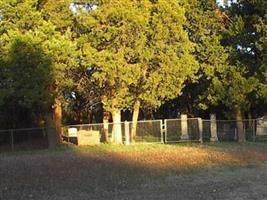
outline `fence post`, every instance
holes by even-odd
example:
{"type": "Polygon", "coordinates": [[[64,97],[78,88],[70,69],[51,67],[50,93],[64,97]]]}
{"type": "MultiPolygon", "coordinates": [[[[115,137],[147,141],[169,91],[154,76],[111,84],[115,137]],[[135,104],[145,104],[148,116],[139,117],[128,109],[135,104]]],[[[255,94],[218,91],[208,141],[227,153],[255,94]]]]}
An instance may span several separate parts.
{"type": "Polygon", "coordinates": [[[129,122],[127,121],[125,121],[125,145],[130,145],[130,133],[129,122]]]}
{"type": "Polygon", "coordinates": [[[165,127],[165,120],[160,120],[160,126],[161,138],[161,142],[163,145],[164,141],[164,134],[166,134],[165,127]]]}
{"type": "Polygon", "coordinates": [[[199,142],[202,143],[203,143],[203,123],[201,118],[198,118],[198,122],[199,134],[199,142]]]}
{"type": "Polygon", "coordinates": [[[216,115],[217,114],[211,114],[210,117],[210,126],[211,136],[210,141],[212,142],[216,142],[218,141],[217,130],[216,115]]]}
{"type": "Polygon", "coordinates": [[[181,129],[182,131],[181,140],[189,140],[188,129],[188,120],[187,115],[183,114],[182,116],[181,114],[181,129]]]}
{"type": "Polygon", "coordinates": [[[11,136],[10,134],[11,139],[10,137],[11,141],[11,150],[14,151],[14,133],[12,129],[10,132],[11,136]]]}

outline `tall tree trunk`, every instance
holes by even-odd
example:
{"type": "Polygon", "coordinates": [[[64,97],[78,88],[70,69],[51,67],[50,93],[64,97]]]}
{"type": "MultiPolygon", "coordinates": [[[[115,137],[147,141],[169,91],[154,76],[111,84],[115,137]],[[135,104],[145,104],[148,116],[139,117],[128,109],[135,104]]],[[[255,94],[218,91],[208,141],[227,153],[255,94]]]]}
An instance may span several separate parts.
{"type": "Polygon", "coordinates": [[[238,142],[242,143],[246,141],[246,138],[244,129],[243,118],[241,110],[238,106],[235,110],[235,115],[237,128],[238,142]]]}
{"type": "Polygon", "coordinates": [[[58,99],[60,98],[55,98],[54,104],[53,107],[53,117],[55,125],[56,132],[57,136],[57,140],[59,144],[60,143],[62,142],[62,136],[61,138],[62,132],[62,105],[60,100],[58,99]]]}
{"type": "Polygon", "coordinates": [[[58,139],[57,138],[57,134],[54,121],[53,118],[53,113],[52,111],[47,113],[46,113],[45,117],[46,125],[46,129],[48,142],[48,146],[49,148],[53,148],[57,146],[59,143],[58,139]]]}
{"type": "Polygon", "coordinates": [[[131,137],[131,142],[134,142],[135,140],[137,129],[137,125],[138,119],[140,108],[140,102],[141,101],[137,100],[136,101],[134,104],[133,110],[132,121],[131,137]]]}
{"type": "Polygon", "coordinates": [[[113,124],[112,137],[112,142],[114,142],[116,144],[121,144],[123,143],[122,138],[122,134],[121,117],[121,110],[114,108],[113,108],[112,112],[111,112],[113,120],[113,124]]]}

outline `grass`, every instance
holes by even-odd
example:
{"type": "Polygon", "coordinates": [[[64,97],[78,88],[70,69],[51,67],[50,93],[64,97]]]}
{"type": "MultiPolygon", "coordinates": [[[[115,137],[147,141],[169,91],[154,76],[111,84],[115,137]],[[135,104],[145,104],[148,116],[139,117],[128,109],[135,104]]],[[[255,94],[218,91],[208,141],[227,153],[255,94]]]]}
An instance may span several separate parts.
{"type": "MultiPolygon", "coordinates": [[[[265,185],[267,174],[267,169],[265,165],[267,161],[267,143],[247,143],[243,144],[231,143],[209,143],[201,144],[183,143],[170,145],[156,144],[139,144],[127,146],[123,145],[102,145],[91,147],[81,147],[65,144],[52,150],[26,151],[0,154],[0,199],[91,199],[215,199],[235,199],[230,195],[232,190],[237,184],[242,192],[234,195],[242,195],[247,192],[247,184],[254,184],[265,185]],[[211,192],[218,191],[216,184],[220,188],[220,192],[211,192]],[[203,193],[203,197],[198,195],[203,193]],[[4,190],[1,188],[9,188],[4,190]]],[[[253,189],[257,192],[257,197],[262,198],[260,188],[253,189]]]]}

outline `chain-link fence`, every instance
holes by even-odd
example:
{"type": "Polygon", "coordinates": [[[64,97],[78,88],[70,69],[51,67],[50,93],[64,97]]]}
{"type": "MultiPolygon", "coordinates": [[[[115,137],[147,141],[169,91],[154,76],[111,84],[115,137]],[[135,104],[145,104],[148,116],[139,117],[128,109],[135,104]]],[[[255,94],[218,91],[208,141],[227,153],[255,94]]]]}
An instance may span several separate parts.
{"type": "MultiPolygon", "coordinates": [[[[162,124],[162,120],[152,120],[148,121],[138,121],[137,125],[136,126],[136,136],[133,138],[135,142],[150,143],[163,143],[163,135],[162,124]]],[[[134,133],[133,132],[133,122],[129,122],[130,126],[130,134],[134,133]]]]}
{"type": "MultiPolygon", "coordinates": [[[[144,121],[139,121],[135,124],[131,122],[96,124],[87,124],[66,126],[62,128],[62,137],[68,142],[78,144],[78,135],[84,135],[91,136],[83,138],[86,140],[95,140],[95,144],[102,142],[114,142],[119,135],[121,135],[120,142],[121,140],[126,144],[131,143],[165,143],[188,142],[230,141],[238,141],[238,125],[242,124],[246,137],[246,141],[263,141],[267,140],[267,119],[244,120],[241,124],[234,120],[216,120],[216,118],[212,120],[203,120],[200,118],[181,118],[179,119],[154,120],[144,121]]],[[[42,149],[48,147],[48,140],[46,128],[36,128],[33,129],[0,130],[0,151],[8,151],[34,149],[42,149]]]]}
{"type": "Polygon", "coordinates": [[[199,118],[191,118],[189,119],[184,120],[180,119],[170,119],[164,120],[164,128],[165,138],[164,138],[166,143],[180,142],[183,141],[200,141],[202,136],[201,135],[201,129],[199,123],[199,118]]]}
{"type": "Polygon", "coordinates": [[[42,128],[35,128],[31,129],[24,129],[4,130],[0,130],[0,152],[10,151],[25,150],[40,149],[44,149],[48,147],[48,140],[47,136],[46,129],[42,128]]]}
{"type": "Polygon", "coordinates": [[[99,137],[99,141],[102,142],[110,142],[114,140],[114,134],[113,134],[115,126],[117,127],[117,132],[119,128],[123,137],[125,128],[124,127],[124,123],[116,123],[118,124],[112,123],[108,123],[104,124],[102,123],[100,124],[91,124],[73,125],[65,126],[63,129],[63,137],[66,141],[78,144],[78,139],[77,141],[78,134],[80,134],[83,132],[88,132],[97,133],[99,137]]]}
{"type": "Polygon", "coordinates": [[[78,135],[85,131],[86,132],[91,132],[94,134],[98,134],[100,138],[100,142],[113,142],[117,134],[116,131],[121,132],[123,142],[125,142],[131,138],[134,142],[139,143],[139,142],[146,143],[159,143],[163,142],[162,120],[152,120],[150,121],[138,121],[136,125],[132,122],[113,123],[99,124],[91,124],[75,125],[65,126],[63,129],[63,137],[66,141],[78,144],[78,140],[77,139],[78,135]],[[127,138],[127,133],[129,137],[127,138]]]}
{"type": "MultiPolygon", "coordinates": [[[[167,143],[178,142],[191,141],[207,142],[212,140],[217,141],[238,141],[237,128],[237,121],[233,120],[203,120],[199,118],[192,118],[184,120],[180,119],[172,119],[164,120],[165,128],[165,142],[167,143]]],[[[247,141],[255,141],[267,139],[267,129],[261,128],[258,120],[242,120],[243,130],[245,133],[247,141]]]]}

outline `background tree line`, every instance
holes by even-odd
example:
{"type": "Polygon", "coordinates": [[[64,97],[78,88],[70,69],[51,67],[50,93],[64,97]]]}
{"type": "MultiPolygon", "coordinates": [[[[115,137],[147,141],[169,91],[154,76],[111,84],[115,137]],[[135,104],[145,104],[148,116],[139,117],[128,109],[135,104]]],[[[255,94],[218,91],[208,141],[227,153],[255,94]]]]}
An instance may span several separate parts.
{"type": "MultiPolygon", "coordinates": [[[[132,135],[134,138],[137,119],[173,118],[184,112],[192,116],[208,117],[209,113],[214,112],[221,118],[238,120],[238,138],[240,142],[245,140],[241,120],[245,118],[254,118],[264,115],[266,110],[267,88],[267,2],[263,0],[241,0],[230,2],[224,0],[225,6],[220,6],[213,0],[62,0],[0,0],[0,129],[41,126],[56,127],[57,133],[51,136],[56,143],[60,143],[60,133],[62,124],[102,122],[107,123],[108,121],[119,122],[123,120],[133,121],[132,135]]],[[[120,127],[115,127],[114,143],[122,143],[120,127]]]]}

